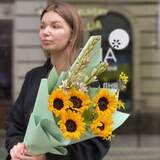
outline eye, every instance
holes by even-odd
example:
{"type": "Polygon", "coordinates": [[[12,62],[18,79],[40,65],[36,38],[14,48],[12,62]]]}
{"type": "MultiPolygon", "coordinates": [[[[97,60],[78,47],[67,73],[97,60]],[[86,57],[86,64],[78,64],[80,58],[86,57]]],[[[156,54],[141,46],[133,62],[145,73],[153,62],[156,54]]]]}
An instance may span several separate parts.
{"type": "Polygon", "coordinates": [[[40,29],[45,29],[45,25],[43,24],[41,24],[40,27],[40,29]]]}
{"type": "Polygon", "coordinates": [[[50,26],[55,29],[61,28],[61,25],[57,23],[53,24],[50,26]]]}

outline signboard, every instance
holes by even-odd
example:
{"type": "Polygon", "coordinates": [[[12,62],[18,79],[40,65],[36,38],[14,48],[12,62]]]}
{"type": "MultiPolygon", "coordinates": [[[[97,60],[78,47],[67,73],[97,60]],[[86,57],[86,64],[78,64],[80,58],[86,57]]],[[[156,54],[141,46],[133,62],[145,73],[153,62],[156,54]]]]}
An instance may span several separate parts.
{"type": "Polygon", "coordinates": [[[132,32],[131,27],[128,20],[123,16],[118,13],[108,11],[108,10],[103,8],[102,10],[96,8],[96,9],[92,8],[92,10],[84,12],[82,16],[85,23],[85,29],[88,34],[88,37],[92,35],[101,35],[102,37],[103,60],[109,63],[109,67],[107,71],[105,72],[105,76],[100,78],[103,83],[103,87],[112,88],[117,88],[117,82],[116,82],[119,77],[120,72],[125,72],[129,77],[129,82],[127,88],[127,89],[120,93],[120,98],[126,105],[126,109],[129,111],[133,110],[132,109],[132,56],[132,32]],[[86,16],[84,13],[87,13],[86,16]],[[95,10],[97,9],[97,12],[95,10]],[[95,16],[90,16],[93,15],[95,16]]]}

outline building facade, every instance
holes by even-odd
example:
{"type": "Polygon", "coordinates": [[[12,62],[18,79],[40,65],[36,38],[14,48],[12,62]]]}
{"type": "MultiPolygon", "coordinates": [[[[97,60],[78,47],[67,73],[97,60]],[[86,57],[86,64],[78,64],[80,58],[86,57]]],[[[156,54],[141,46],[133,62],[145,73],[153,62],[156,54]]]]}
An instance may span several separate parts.
{"type": "MultiPolygon", "coordinates": [[[[158,13],[159,0],[86,0],[66,0],[66,2],[70,3],[76,7],[83,19],[85,30],[85,42],[89,36],[93,34],[101,34],[105,37],[112,28],[123,28],[127,30],[127,27],[130,34],[130,45],[127,50],[124,51],[130,59],[127,61],[130,68],[129,76],[131,80],[129,97],[130,101],[129,105],[131,114],[133,115],[124,127],[121,132],[124,132],[124,128],[128,128],[127,133],[144,132],[146,133],[151,132],[160,133],[160,102],[159,104],[160,96],[160,51],[158,39],[158,17],[158,13]],[[140,123],[146,130],[141,131],[141,127],[138,129],[136,123],[140,123]],[[110,19],[106,16],[110,15],[110,19]],[[112,26],[113,22],[115,26],[112,26]],[[118,24],[116,23],[118,19],[118,24]]],[[[8,8],[3,13],[0,13],[0,22],[7,17],[11,20],[12,32],[11,36],[12,40],[11,42],[12,49],[9,61],[11,60],[9,73],[11,74],[11,96],[6,100],[5,105],[2,105],[4,100],[1,97],[0,104],[0,108],[5,114],[7,110],[3,109],[10,107],[11,102],[15,100],[19,93],[26,73],[31,69],[42,64],[46,60],[41,49],[38,36],[38,30],[40,21],[39,16],[43,8],[51,1],[39,0],[16,0],[13,2],[1,3],[6,6],[2,8],[8,8]],[[4,16],[8,9],[8,16],[4,16]]],[[[105,49],[105,53],[110,52],[109,47],[105,49]]]]}

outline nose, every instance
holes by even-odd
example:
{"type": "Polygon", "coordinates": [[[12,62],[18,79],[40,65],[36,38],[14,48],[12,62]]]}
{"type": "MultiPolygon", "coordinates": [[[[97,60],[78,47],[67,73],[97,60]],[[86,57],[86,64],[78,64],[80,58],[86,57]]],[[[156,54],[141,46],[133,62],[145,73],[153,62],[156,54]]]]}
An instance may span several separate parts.
{"type": "Polygon", "coordinates": [[[50,34],[50,27],[48,26],[43,30],[43,34],[48,35],[50,34]]]}

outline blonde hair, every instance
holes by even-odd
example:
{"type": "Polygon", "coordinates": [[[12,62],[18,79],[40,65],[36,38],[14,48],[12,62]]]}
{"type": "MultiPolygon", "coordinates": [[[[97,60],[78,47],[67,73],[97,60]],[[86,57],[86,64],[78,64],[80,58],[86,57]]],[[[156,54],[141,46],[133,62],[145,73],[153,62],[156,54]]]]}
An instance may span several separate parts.
{"type": "Polygon", "coordinates": [[[70,5],[66,3],[58,1],[54,1],[54,2],[48,5],[43,11],[41,15],[41,20],[46,12],[53,11],[60,15],[67,23],[70,27],[72,32],[70,42],[68,46],[67,47],[67,52],[69,59],[70,63],[73,63],[74,59],[76,58],[81,46],[83,42],[83,29],[81,19],[77,11],[70,5]]]}

